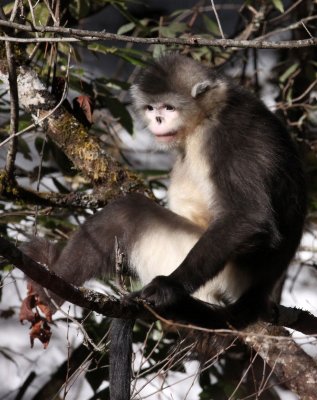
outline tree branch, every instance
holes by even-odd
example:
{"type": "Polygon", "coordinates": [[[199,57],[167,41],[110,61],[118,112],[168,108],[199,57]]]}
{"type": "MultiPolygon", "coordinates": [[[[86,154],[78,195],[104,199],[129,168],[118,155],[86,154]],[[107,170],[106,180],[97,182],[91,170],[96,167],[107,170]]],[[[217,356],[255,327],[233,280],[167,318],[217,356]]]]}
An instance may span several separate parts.
{"type": "Polygon", "coordinates": [[[292,340],[288,341],[290,334],[284,328],[258,323],[248,327],[244,332],[249,332],[249,336],[245,337],[245,342],[251,345],[252,347],[272,369],[274,373],[278,378],[280,383],[284,384],[298,395],[301,400],[316,400],[317,367],[316,362],[302,350],[302,348],[292,340]],[[277,339],[272,339],[266,338],[266,335],[275,336],[277,339]],[[287,340],[278,340],[283,337],[287,340]]]}
{"type": "Polygon", "coordinates": [[[88,194],[84,192],[71,192],[66,194],[62,194],[57,192],[41,192],[35,191],[21,187],[16,181],[11,179],[5,170],[0,170],[0,196],[7,200],[17,201],[21,201],[28,204],[33,204],[43,206],[54,207],[77,208],[85,208],[96,209],[103,206],[107,203],[103,191],[100,191],[96,193],[88,194]]]}
{"type": "MultiPolygon", "coordinates": [[[[84,307],[110,317],[123,318],[134,318],[143,317],[159,319],[167,323],[172,324],[181,328],[196,329],[205,332],[216,332],[220,331],[206,328],[193,326],[165,320],[147,307],[141,312],[139,307],[122,303],[116,297],[101,294],[92,290],[77,287],[68,283],[57,275],[33,260],[25,254],[5,238],[0,236],[0,254],[16,267],[25,273],[28,277],[44,287],[50,290],[62,298],[70,302],[79,306],[84,307]]],[[[298,330],[306,334],[317,334],[317,318],[306,311],[284,306],[279,306],[279,314],[278,323],[290,328],[298,330]],[[309,324],[305,325],[305,317],[309,324]]],[[[227,329],[220,332],[233,332],[239,336],[239,331],[234,331],[227,329]]]]}
{"type": "MultiPolygon", "coordinates": [[[[82,307],[92,310],[109,317],[130,319],[141,318],[151,319],[157,318],[175,327],[212,333],[236,335],[260,354],[272,369],[280,382],[285,384],[301,396],[302,400],[315,400],[317,376],[317,369],[316,364],[293,340],[284,328],[258,322],[241,331],[223,330],[212,330],[165,320],[152,311],[148,312],[148,308],[132,304],[128,305],[114,297],[83,288],[78,288],[68,283],[24,254],[6,239],[0,236],[0,254],[22,271],[31,279],[55,293],[62,298],[82,307]]],[[[290,318],[290,325],[294,328],[296,324],[294,316],[303,315],[307,312],[281,306],[280,313],[284,315],[283,321],[287,325],[287,319],[290,318]]],[[[307,313],[312,323],[317,327],[317,318],[307,313]]]]}
{"type": "MultiPolygon", "coordinates": [[[[74,304],[97,312],[105,316],[121,318],[136,318],[140,313],[139,307],[131,305],[127,306],[114,297],[109,295],[104,295],[95,291],[84,288],[75,287],[30,258],[9,241],[0,236],[0,254],[16,267],[25,273],[28,277],[44,287],[50,290],[62,298],[74,304]]],[[[145,312],[142,314],[149,314],[145,312]]]]}
{"type": "Polygon", "coordinates": [[[8,21],[0,20],[0,26],[11,28],[31,33],[53,33],[61,35],[67,35],[67,38],[58,38],[54,37],[46,38],[24,38],[1,36],[0,40],[5,41],[13,41],[17,42],[22,41],[27,43],[43,41],[50,42],[69,41],[67,42],[80,41],[97,41],[101,40],[112,41],[130,42],[133,43],[154,44],[198,46],[217,46],[225,48],[229,47],[246,48],[271,49],[294,48],[299,48],[317,46],[317,38],[312,38],[300,40],[276,41],[270,41],[258,39],[250,40],[222,39],[207,39],[197,36],[193,36],[189,38],[164,38],[158,37],[146,38],[115,34],[102,31],[93,31],[69,28],[46,26],[34,26],[15,23],[8,21]]]}
{"type": "MultiPolygon", "coordinates": [[[[76,169],[82,172],[86,179],[92,182],[96,194],[99,200],[104,204],[111,199],[130,192],[139,192],[146,193],[151,197],[151,192],[136,174],[123,167],[109,156],[105,152],[97,138],[89,135],[87,129],[72,115],[62,106],[56,105],[56,100],[48,91],[42,83],[32,68],[24,67],[17,68],[17,77],[20,105],[26,112],[30,113],[37,124],[41,124],[46,131],[49,137],[55,142],[73,163],[76,169]]],[[[9,89],[8,72],[6,63],[0,60],[0,78],[9,89]]]]}
{"type": "Polygon", "coordinates": [[[14,175],[14,168],[16,156],[17,148],[17,139],[15,135],[18,130],[19,122],[19,108],[18,91],[17,82],[16,67],[15,63],[13,47],[11,43],[7,42],[5,44],[7,61],[8,67],[8,78],[10,90],[10,134],[12,138],[7,154],[6,163],[6,170],[10,178],[13,179],[14,175]]]}

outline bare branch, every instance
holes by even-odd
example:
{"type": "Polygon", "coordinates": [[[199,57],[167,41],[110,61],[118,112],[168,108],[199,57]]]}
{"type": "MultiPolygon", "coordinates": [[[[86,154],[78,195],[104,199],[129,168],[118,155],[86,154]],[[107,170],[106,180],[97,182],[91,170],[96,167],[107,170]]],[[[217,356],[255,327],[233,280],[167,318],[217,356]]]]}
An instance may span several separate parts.
{"type": "MultiPolygon", "coordinates": [[[[150,44],[182,45],[195,46],[217,46],[225,48],[227,47],[248,48],[274,49],[289,48],[299,48],[317,46],[317,37],[301,40],[275,41],[269,41],[257,39],[251,40],[221,39],[207,39],[197,36],[193,36],[189,38],[160,38],[162,37],[148,38],[136,37],[124,35],[120,35],[103,31],[93,31],[51,26],[34,26],[26,25],[0,20],[0,26],[12,28],[22,31],[34,33],[54,33],[69,36],[65,38],[57,38],[53,37],[47,38],[31,38],[23,39],[23,42],[33,42],[44,41],[51,42],[66,41],[71,42],[80,40],[85,41],[94,41],[103,40],[150,44]]],[[[19,38],[13,37],[7,37],[1,36],[0,40],[7,41],[5,40],[19,41],[19,38]]]]}
{"type": "Polygon", "coordinates": [[[32,38],[23,38],[8,36],[0,36],[0,41],[10,42],[17,43],[70,43],[82,41],[93,41],[97,40],[92,37],[84,37],[80,39],[75,37],[71,38],[65,37],[67,38],[60,38],[52,37],[44,38],[40,37],[32,38]]]}
{"type": "Polygon", "coordinates": [[[62,298],[72,303],[108,316],[122,318],[133,318],[141,312],[136,306],[135,308],[131,305],[127,306],[123,304],[116,298],[112,296],[103,294],[83,288],[78,288],[68,283],[61,278],[30,258],[22,252],[15,246],[3,237],[0,237],[0,254],[11,263],[21,270],[31,279],[48,289],[52,291],[62,298]]]}
{"type": "Polygon", "coordinates": [[[30,189],[26,189],[18,185],[16,181],[11,181],[8,177],[6,171],[0,169],[0,194],[8,200],[9,199],[13,201],[23,201],[24,203],[52,207],[79,208],[83,208],[96,209],[105,205],[107,201],[102,191],[91,194],[88,194],[84,192],[71,192],[67,194],[63,194],[56,192],[41,192],[33,191],[30,189]]]}
{"type": "Polygon", "coordinates": [[[280,383],[283,383],[293,391],[299,395],[301,400],[316,400],[317,367],[316,362],[303,351],[300,346],[293,341],[289,342],[277,339],[268,340],[260,335],[266,334],[278,337],[290,338],[290,334],[282,327],[276,327],[257,323],[247,328],[245,331],[251,333],[246,339],[246,343],[250,344],[259,354],[268,365],[272,368],[280,383]]]}
{"type": "Polygon", "coordinates": [[[14,19],[15,19],[19,8],[21,4],[21,1],[20,0],[16,0],[14,3],[14,4],[10,17],[10,21],[14,21],[14,19]]]}
{"type": "MultiPolygon", "coordinates": [[[[10,91],[10,136],[11,140],[6,159],[6,171],[9,178],[11,181],[13,178],[14,168],[17,149],[17,142],[16,133],[18,129],[19,121],[19,106],[18,95],[17,78],[13,47],[10,42],[5,42],[5,46],[6,56],[8,68],[8,79],[10,91]]],[[[10,18],[10,22],[13,22],[15,18],[20,4],[20,0],[16,0],[13,7],[10,18]]],[[[5,19],[4,13],[3,18],[5,19]]]]}
{"type": "Polygon", "coordinates": [[[311,16],[307,17],[300,20],[285,27],[274,30],[266,33],[267,34],[262,35],[255,40],[263,40],[274,35],[277,35],[281,33],[290,31],[298,28],[304,24],[308,22],[315,21],[317,18],[316,14],[311,16]]]}
{"type": "Polygon", "coordinates": [[[15,161],[17,149],[17,141],[16,132],[18,131],[19,117],[19,107],[18,92],[17,79],[16,68],[14,58],[13,47],[11,43],[7,42],[5,44],[9,78],[8,78],[10,90],[10,134],[11,140],[9,148],[7,153],[6,164],[6,170],[9,178],[12,180],[13,178],[15,161]]]}

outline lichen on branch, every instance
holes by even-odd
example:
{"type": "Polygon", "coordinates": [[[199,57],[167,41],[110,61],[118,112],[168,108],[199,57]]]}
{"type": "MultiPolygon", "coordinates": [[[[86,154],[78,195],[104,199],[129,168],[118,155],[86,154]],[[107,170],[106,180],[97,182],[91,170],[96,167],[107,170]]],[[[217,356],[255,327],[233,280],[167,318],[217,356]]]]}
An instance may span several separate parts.
{"type": "MultiPolygon", "coordinates": [[[[29,67],[24,66],[17,68],[17,77],[20,106],[27,112],[31,114],[35,122],[43,127],[49,136],[73,163],[75,168],[80,171],[91,182],[98,197],[102,196],[105,204],[108,200],[129,192],[141,192],[150,195],[150,191],[137,175],[122,166],[105,152],[99,140],[95,137],[89,134],[87,129],[61,104],[59,104],[49,91],[45,87],[34,70],[29,67]]],[[[5,62],[0,62],[0,78],[8,88],[8,74],[5,62]]]]}

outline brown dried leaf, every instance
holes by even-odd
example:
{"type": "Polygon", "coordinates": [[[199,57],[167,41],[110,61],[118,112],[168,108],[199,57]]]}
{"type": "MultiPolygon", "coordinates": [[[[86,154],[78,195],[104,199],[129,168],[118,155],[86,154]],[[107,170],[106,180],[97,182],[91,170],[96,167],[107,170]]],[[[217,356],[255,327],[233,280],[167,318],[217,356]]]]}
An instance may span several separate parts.
{"type": "Polygon", "coordinates": [[[48,346],[51,336],[51,331],[50,327],[47,322],[46,319],[38,315],[37,314],[36,320],[31,326],[30,337],[30,341],[32,349],[33,347],[35,338],[36,339],[40,340],[43,344],[45,350],[48,346]]]}
{"type": "Polygon", "coordinates": [[[34,320],[34,315],[33,308],[34,308],[36,304],[35,295],[33,294],[29,295],[22,301],[22,302],[19,315],[20,322],[23,323],[24,320],[31,322],[35,321],[34,320]]]}
{"type": "Polygon", "coordinates": [[[89,127],[92,125],[93,121],[93,111],[94,107],[92,98],[86,95],[82,95],[77,97],[73,100],[73,113],[74,115],[84,126],[89,127]]]}
{"type": "Polygon", "coordinates": [[[48,346],[51,335],[51,329],[49,325],[52,321],[52,313],[49,307],[41,302],[39,296],[34,288],[30,282],[28,282],[28,293],[26,298],[22,302],[20,310],[19,316],[21,323],[25,320],[31,322],[30,331],[30,339],[31,347],[33,347],[35,338],[36,339],[40,340],[43,344],[45,350],[48,346]],[[40,316],[39,309],[44,316],[40,316]]]}
{"type": "Polygon", "coordinates": [[[44,315],[46,320],[50,323],[52,322],[52,312],[49,306],[45,305],[45,304],[38,302],[37,306],[44,315]]]}

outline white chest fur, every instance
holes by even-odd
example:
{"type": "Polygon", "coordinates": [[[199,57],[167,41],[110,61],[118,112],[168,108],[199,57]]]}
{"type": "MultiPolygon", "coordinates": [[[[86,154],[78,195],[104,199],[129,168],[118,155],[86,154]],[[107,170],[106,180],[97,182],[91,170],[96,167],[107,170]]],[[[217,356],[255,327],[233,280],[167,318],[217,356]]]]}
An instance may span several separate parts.
{"type": "MultiPolygon", "coordinates": [[[[168,192],[169,208],[175,213],[188,219],[193,223],[192,228],[186,230],[176,224],[173,228],[163,220],[160,222],[156,220],[151,228],[140,236],[132,248],[130,262],[143,284],[148,284],[156,275],[169,275],[179,266],[210,224],[219,207],[217,200],[216,191],[212,181],[211,166],[206,154],[207,137],[204,129],[198,129],[186,139],[185,157],[179,155],[171,174],[171,182],[168,192]]],[[[237,299],[246,288],[249,283],[235,267],[234,263],[228,263],[220,273],[197,290],[193,295],[201,300],[217,304],[222,304],[224,300],[233,301],[237,299]]]]}
{"type": "Polygon", "coordinates": [[[207,159],[205,146],[207,140],[205,131],[202,129],[198,129],[186,139],[185,157],[179,155],[171,174],[171,181],[168,193],[168,197],[169,207],[172,211],[189,219],[196,224],[204,228],[208,226],[212,217],[216,203],[216,199],[215,190],[211,178],[210,161],[207,159]]]}

